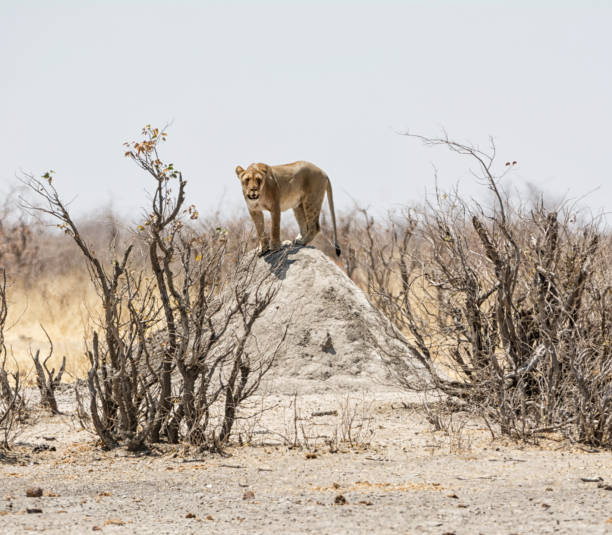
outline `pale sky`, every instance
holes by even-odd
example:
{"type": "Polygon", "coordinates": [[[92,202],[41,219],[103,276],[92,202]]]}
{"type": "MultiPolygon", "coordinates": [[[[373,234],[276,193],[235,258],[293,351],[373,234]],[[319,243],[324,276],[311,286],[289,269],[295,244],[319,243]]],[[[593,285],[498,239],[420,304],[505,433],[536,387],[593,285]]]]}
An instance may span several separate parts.
{"type": "Polygon", "coordinates": [[[467,173],[467,162],[440,149],[431,149],[396,133],[405,130],[435,136],[444,128],[455,139],[485,145],[490,134],[496,139],[500,168],[507,159],[520,162],[507,180],[520,187],[528,182],[555,196],[578,197],[595,189],[584,201],[595,210],[612,211],[612,2],[380,1],[239,2],[137,1],[0,1],[0,190],[7,191],[20,169],[37,175],[54,168],[58,190],[67,199],[75,197],[73,209],[80,214],[111,203],[121,214],[136,215],[147,200],[143,192],[151,183],[123,154],[122,141],[138,138],[142,125],[172,123],[163,156],[188,178],[188,201],[206,212],[222,202],[233,210],[245,210],[234,168],[254,162],[283,163],[304,159],[323,167],[332,180],[337,208],[350,208],[355,200],[378,211],[423,200],[433,188],[432,162],[438,166],[441,187],[447,188],[458,182],[467,196],[483,191],[467,173]]]}

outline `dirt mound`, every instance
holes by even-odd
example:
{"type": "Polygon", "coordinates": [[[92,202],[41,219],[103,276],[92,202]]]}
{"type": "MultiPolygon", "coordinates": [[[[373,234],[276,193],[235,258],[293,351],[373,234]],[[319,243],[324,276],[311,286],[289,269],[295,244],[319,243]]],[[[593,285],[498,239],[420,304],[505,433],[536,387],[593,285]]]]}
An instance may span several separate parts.
{"type": "Polygon", "coordinates": [[[274,390],[325,391],[334,388],[357,390],[373,389],[392,382],[383,359],[385,353],[406,350],[389,338],[390,322],[370,304],[365,295],[330,258],[317,249],[310,247],[284,249],[279,253],[261,258],[259,269],[271,269],[282,284],[272,305],[257,323],[254,332],[256,339],[272,341],[281,337],[287,318],[291,320],[284,349],[270,373],[274,390]]]}

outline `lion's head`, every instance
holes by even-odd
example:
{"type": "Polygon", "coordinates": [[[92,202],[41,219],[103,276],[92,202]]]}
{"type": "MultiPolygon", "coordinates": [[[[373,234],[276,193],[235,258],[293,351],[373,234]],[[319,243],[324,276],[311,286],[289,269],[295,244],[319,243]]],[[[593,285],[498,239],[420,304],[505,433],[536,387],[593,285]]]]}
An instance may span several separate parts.
{"type": "Polygon", "coordinates": [[[236,174],[241,181],[243,193],[246,199],[253,201],[259,200],[262,188],[264,187],[265,181],[269,171],[269,166],[262,163],[258,163],[256,164],[252,164],[245,170],[240,166],[236,167],[236,174]]]}

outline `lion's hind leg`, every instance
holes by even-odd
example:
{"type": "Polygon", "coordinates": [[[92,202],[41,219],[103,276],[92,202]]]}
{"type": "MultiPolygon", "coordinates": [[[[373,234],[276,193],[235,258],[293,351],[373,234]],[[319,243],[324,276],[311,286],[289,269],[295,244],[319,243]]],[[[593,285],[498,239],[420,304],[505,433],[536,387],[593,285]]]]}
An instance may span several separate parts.
{"type": "Polygon", "coordinates": [[[321,195],[317,195],[309,199],[306,199],[303,206],[306,222],[306,233],[303,233],[302,241],[306,244],[310,243],[320,231],[320,226],[319,219],[322,203],[324,196],[324,190],[321,195]]]}
{"type": "Polygon", "coordinates": [[[295,217],[299,227],[299,233],[294,240],[294,244],[299,245],[305,245],[304,238],[308,233],[307,221],[303,205],[300,204],[293,209],[295,217]]]}

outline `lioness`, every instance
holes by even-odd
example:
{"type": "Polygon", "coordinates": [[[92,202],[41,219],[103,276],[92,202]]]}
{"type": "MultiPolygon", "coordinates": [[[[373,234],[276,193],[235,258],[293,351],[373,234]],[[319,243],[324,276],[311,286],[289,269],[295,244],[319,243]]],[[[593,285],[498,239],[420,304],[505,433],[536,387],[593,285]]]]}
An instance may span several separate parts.
{"type": "Polygon", "coordinates": [[[260,242],[260,255],[280,249],[280,212],[293,208],[300,232],[293,242],[297,245],[305,245],[312,241],[320,229],[319,216],[326,191],[333,225],[334,243],[337,256],[341,253],[337,239],[336,223],[331,183],[326,173],[313,164],[305,161],[300,161],[288,164],[272,166],[261,163],[252,164],[245,170],[240,166],[236,167],[236,174],[241,182],[244,197],[251,216],[255,224],[260,242]],[[263,210],[268,210],[271,214],[271,243],[265,232],[263,210]]]}

